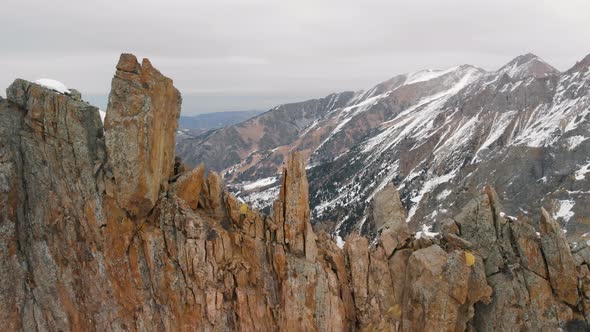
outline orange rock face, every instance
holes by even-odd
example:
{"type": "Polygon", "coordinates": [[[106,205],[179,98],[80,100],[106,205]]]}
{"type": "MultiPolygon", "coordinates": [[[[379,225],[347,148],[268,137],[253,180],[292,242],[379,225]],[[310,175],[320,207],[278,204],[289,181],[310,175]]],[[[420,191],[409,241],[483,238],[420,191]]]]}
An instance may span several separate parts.
{"type": "Polygon", "coordinates": [[[181,99],[180,94],[173,84],[172,80],[164,76],[145,59],[139,64],[134,55],[122,53],[112,85],[105,121],[105,131],[107,152],[109,156],[109,165],[113,178],[113,186],[109,187],[108,194],[116,198],[117,203],[131,215],[143,217],[152,209],[160,193],[167,190],[169,177],[173,174],[175,138],[180,109],[181,99]]]}
{"type": "MultiPolygon", "coordinates": [[[[282,184],[279,199],[275,204],[274,209],[275,220],[284,225],[281,237],[291,252],[297,255],[306,255],[306,238],[308,228],[307,226],[310,222],[309,196],[307,179],[305,175],[305,168],[304,159],[300,152],[294,152],[287,160],[285,169],[283,171],[282,184]]],[[[310,243],[310,251],[314,250],[315,243],[310,243]]]]}
{"type": "Polygon", "coordinates": [[[327,233],[314,233],[310,221],[307,183],[302,155],[290,155],[283,170],[282,186],[272,218],[250,208],[227,192],[220,176],[201,167],[183,173],[179,166],[174,174],[174,138],[180,98],[171,81],[160,74],[145,59],[141,66],[132,55],[122,55],[114,79],[104,131],[96,107],[19,79],[7,90],[8,101],[0,101],[0,310],[0,325],[5,330],[94,331],[360,331],[554,330],[586,321],[590,307],[590,247],[584,246],[572,252],[550,216],[541,221],[542,234],[539,239],[527,221],[504,219],[497,196],[491,187],[470,202],[458,216],[444,224],[443,237],[421,238],[408,232],[399,196],[392,186],[377,196],[372,212],[380,225],[376,242],[356,234],[348,238],[342,250],[327,233]]]}
{"type": "Polygon", "coordinates": [[[201,196],[201,191],[204,184],[204,174],[205,170],[204,165],[200,165],[200,166],[180,176],[177,181],[172,191],[180,198],[184,200],[193,210],[196,210],[201,196]]]}

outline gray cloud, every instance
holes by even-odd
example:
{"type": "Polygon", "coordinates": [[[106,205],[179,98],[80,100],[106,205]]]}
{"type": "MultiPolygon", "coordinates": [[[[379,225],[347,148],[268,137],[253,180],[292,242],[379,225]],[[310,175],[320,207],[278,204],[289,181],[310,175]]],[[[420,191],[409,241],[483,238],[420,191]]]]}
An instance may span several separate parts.
{"type": "Polygon", "coordinates": [[[356,0],[226,0],[194,1],[106,0],[98,1],[34,0],[24,1],[4,0],[0,14],[0,26],[4,32],[0,48],[0,86],[5,87],[16,77],[31,79],[46,77],[58,79],[98,100],[108,92],[114,66],[120,52],[129,51],[151,59],[154,64],[174,80],[189,102],[184,109],[185,113],[235,109],[268,108],[279,102],[322,96],[331,92],[366,88],[400,73],[427,68],[441,68],[467,63],[494,70],[519,54],[533,52],[563,71],[589,53],[590,3],[586,0],[553,1],[535,0],[418,0],[414,1],[356,0]]]}

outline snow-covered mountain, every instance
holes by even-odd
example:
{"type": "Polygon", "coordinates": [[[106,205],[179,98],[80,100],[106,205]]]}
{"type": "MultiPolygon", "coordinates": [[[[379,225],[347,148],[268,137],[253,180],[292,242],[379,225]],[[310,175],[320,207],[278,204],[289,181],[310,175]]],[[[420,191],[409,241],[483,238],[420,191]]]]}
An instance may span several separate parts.
{"type": "Polygon", "coordinates": [[[412,228],[436,230],[440,221],[451,216],[471,194],[476,195],[485,183],[493,184],[504,201],[506,213],[527,215],[537,221],[535,208],[541,204],[551,211],[571,234],[582,235],[590,230],[590,119],[590,55],[565,72],[560,72],[532,53],[517,57],[494,73],[468,65],[442,70],[427,70],[397,76],[366,91],[333,94],[321,99],[279,106],[241,124],[221,129],[178,144],[179,153],[190,163],[204,162],[207,166],[222,172],[238,196],[258,208],[268,208],[279,187],[277,172],[287,154],[294,150],[304,151],[309,159],[308,171],[313,219],[317,227],[345,235],[356,229],[372,233],[372,222],[367,211],[374,194],[390,182],[399,188],[412,228]]]}

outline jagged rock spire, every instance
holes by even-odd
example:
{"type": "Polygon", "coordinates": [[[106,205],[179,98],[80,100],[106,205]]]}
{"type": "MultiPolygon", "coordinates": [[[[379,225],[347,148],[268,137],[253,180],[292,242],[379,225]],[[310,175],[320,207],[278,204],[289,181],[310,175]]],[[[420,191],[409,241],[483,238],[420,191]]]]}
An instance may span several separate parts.
{"type": "Polygon", "coordinates": [[[109,187],[108,194],[117,198],[118,204],[133,216],[143,217],[152,209],[161,191],[167,190],[168,180],[173,173],[174,161],[175,137],[180,111],[181,97],[179,92],[173,85],[172,80],[164,76],[152,66],[148,59],[143,59],[141,66],[133,54],[122,54],[117,65],[117,70],[112,85],[105,121],[105,132],[109,166],[113,176],[113,186],[109,187]]]}
{"type": "Polygon", "coordinates": [[[288,157],[284,168],[281,182],[281,186],[279,198],[274,205],[274,217],[275,221],[279,226],[279,240],[283,240],[291,252],[297,255],[304,255],[310,258],[314,257],[315,247],[315,238],[311,229],[308,184],[305,168],[305,160],[303,155],[299,152],[295,152],[288,157]]]}
{"type": "Polygon", "coordinates": [[[375,226],[379,234],[379,241],[384,248],[387,256],[391,255],[394,250],[405,242],[410,236],[410,232],[406,220],[406,211],[401,202],[399,193],[393,184],[388,184],[374,196],[372,213],[375,226]]]}
{"type": "Polygon", "coordinates": [[[563,301],[571,305],[576,305],[579,299],[577,288],[578,284],[578,279],[576,274],[570,272],[576,270],[576,265],[565,237],[561,229],[557,223],[544,208],[541,208],[541,217],[540,221],[541,237],[541,246],[547,264],[551,286],[559,298],[563,301]]]}

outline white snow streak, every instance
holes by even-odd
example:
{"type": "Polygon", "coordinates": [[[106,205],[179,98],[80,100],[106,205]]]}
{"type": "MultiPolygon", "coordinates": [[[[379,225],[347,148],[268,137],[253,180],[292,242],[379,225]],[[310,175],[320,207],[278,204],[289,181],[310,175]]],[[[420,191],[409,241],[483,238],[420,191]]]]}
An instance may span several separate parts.
{"type": "Polygon", "coordinates": [[[436,199],[440,201],[441,200],[443,200],[449,196],[452,192],[450,189],[446,189],[437,195],[436,199]]]}
{"type": "Polygon", "coordinates": [[[277,181],[277,177],[272,176],[274,177],[271,177],[260,179],[256,181],[243,184],[240,186],[245,190],[250,190],[262,187],[268,186],[273,184],[277,181]]]}
{"type": "Polygon", "coordinates": [[[473,162],[477,162],[479,153],[486,149],[499,139],[504,133],[506,129],[509,125],[517,113],[516,111],[509,111],[498,114],[496,113],[489,133],[485,140],[479,148],[476,153],[473,162]]]}
{"type": "MultiPolygon", "coordinates": [[[[344,126],[357,115],[366,111],[370,109],[378,103],[382,99],[388,96],[391,92],[387,92],[382,94],[370,97],[356,104],[347,107],[342,109],[338,115],[338,124],[332,131],[325,140],[320,143],[316,149],[316,151],[320,149],[325,143],[332,139],[334,135],[341,131],[344,126]]],[[[370,94],[372,90],[365,94],[370,94]]]]}
{"type": "Polygon", "coordinates": [[[589,163],[583,166],[578,170],[575,173],[575,180],[584,180],[587,173],[590,173],[590,161],[589,163]]]}
{"type": "Polygon", "coordinates": [[[392,120],[383,124],[391,126],[367,141],[363,149],[364,154],[370,152],[377,154],[381,153],[396,145],[405,138],[412,137],[410,138],[422,139],[426,137],[433,127],[433,123],[439,113],[443,111],[443,107],[448,99],[479,78],[482,74],[475,68],[468,68],[463,76],[460,80],[447,90],[433,95],[422,98],[419,102],[412,106],[402,112],[392,120]]]}
{"type": "Polygon", "coordinates": [[[554,213],[554,217],[555,219],[559,218],[563,218],[564,221],[567,222],[574,216],[574,212],[571,211],[575,203],[573,200],[559,200],[559,209],[554,213]]]}
{"type": "Polygon", "coordinates": [[[341,249],[343,249],[345,244],[345,242],[340,235],[337,235],[336,238],[336,245],[341,249]]]}
{"type": "Polygon", "coordinates": [[[569,151],[573,150],[578,146],[584,141],[587,140],[587,137],[586,137],[578,135],[574,136],[567,138],[567,148],[569,151]]]}
{"type": "Polygon", "coordinates": [[[424,195],[432,191],[441,184],[449,181],[455,177],[458,171],[459,170],[454,170],[447,174],[440,176],[436,176],[431,178],[424,182],[421,189],[419,193],[410,199],[414,204],[410,210],[407,217],[406,221],[409,222],[416,212],[424,195]]]}
{"type": "Polygon", "coordinates": [[[417,232],[416,233],[415,237],[418,239],[423,238],[431,238],[436,236],[440,233],[436,232],[431,232],[432,226],[423,225],[422,228],[422,230],[417,232]]]}
{"type": "Polygon", "coordinates": [[[66,87],[66,85],[61,82],[51,79],[44,78],[32,82],[42,86],[55,91],[62,94],[70,94],[70,90],[66,87]]]}

